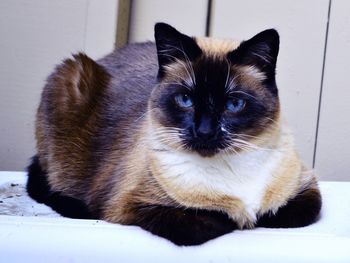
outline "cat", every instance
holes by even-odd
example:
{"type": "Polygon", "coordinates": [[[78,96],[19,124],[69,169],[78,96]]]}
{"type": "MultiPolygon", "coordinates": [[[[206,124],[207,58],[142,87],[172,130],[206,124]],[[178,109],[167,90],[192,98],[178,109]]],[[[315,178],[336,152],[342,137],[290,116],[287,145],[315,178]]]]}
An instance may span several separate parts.
{"type": "Polygon", "coordinates": [[[178,245],[197,245],[235,230],[257,227],[299,227],[309,225],[318,219],[322,201],[316,176],[305,168],[295,149],[292,135],[282,118],[275,76],[277,58],[279,50],[279,34],[273,29],[266,30],[245,41],[239,42],[209,38],[197,38],[184,35],[166,23],[156,23],[155,28],[155,43],[151,42],[131,44],[95,61],[81,53],[63,61],[49,77],[43,91],[36,121],[37,153],[28,169],[27,191],[32,198],[48,205],[63,215],[74,218],[96,218],[115,223],[139,226],[178,245]]]}

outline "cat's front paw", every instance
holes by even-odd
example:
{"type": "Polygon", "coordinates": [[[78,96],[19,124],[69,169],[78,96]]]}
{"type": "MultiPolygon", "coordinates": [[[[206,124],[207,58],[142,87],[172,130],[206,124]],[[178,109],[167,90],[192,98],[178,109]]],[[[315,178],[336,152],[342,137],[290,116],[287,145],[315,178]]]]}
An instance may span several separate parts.
{"type": "Polygon", "coordinates": [[[287,204],[281,207],[274,213],[267,213],[261,216],[258,221],[257,224],[258,227],[276,228],[289,228],[302,227],[307,226],[315,222],[319,219],[322,202],[322,198],[320,192],[318,188],[310,188],[303,191],[299,193],[293,198],[289,200],[287,204]]]}
{"type": "Polygon", "coordinates": [[[188,246],[191,245],[198,245],[220,236],[231,232],[235,229],[237,229],[237,225],[225,214],[218,212],[212,211],[166,207],[153,207],[148,213],[138,217],[139,221],[134,224],[138,225],[154,234],[167,239],[178,245],[188,246]]]}
{"type": "Polygon", "coordinates": [[[168,237],[169,240],[178,245],[188,246],[193,245],[199,245],[225,234],[232,232],[233,230],[237,228],[233,221],[225,217],[225,215],[217,213],[209,213],[206,215],[201,214],[199,215],[195,215],[187,214],[183,220],[184,220],[183,224],[177,224],[177,229],[173,229],[168,237]]]}

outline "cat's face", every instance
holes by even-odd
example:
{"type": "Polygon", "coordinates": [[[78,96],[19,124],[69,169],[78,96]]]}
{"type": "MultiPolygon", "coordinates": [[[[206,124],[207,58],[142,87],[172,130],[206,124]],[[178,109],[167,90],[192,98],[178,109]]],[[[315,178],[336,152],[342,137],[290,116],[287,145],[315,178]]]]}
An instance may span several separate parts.
{"type": "Polygon", "coordinates": [[[173,28],[165,24],[156,24],[155,33],[159,62],[158,85],[153,91],[150,102],[150,107],[155,138],[164,144],[174,148],[196,152],[202,156],[209,157],[220,152],[234,153],[251,148],[259,141],[259,136],[275,128],[279,113],[279,105],[278,94],[275,79],[275,69],[279,43],[279,38],[277,32],[273,30],[267,30],[242,43],[238,47],[231,42],[220,42],[209,40],[196,40],[180,33],[173,28]]]}

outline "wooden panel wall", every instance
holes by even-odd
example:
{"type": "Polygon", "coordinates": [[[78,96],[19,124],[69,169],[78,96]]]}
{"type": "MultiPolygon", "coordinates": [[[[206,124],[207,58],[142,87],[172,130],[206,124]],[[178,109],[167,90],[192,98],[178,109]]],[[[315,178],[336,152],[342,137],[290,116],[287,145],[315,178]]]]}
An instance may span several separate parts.
{"type": "Polygon", "coordinates": [[[148,1],[134,0],[132,4],[129,38],[130,42],[153,40],[153,26],[155,22],[160,21],[168,22],[187,34],[198,35],[204,35],[206,19],[204,13],[210,14],[209,36],[223,38],[246,39],[267,28],[275,28],[279,31],[281,38],[281,46],[277,71],[277,79],[279,87],[283,112],[286,119],[295,135],[297,146],[301,155],[307,166],[311,168],[315,165],[318,174],[322,180],[350,180],[350,166],[346,164],[350,156],[350,140],[347,136],[350,132],[350,109],[349,105],[350,99],[347,76],[348,67],[346,62],[350,60],[350,21],[346,11],[350,9],[350,2],[346,0],[316,0],[302,1],[286,0],[282,1],[274,0],[212,0],[212,6],[208,11],[208,1],[185,1],[157,0],[148,1]],[[330,14],[327,56],[324,73],[323,70],[327,31],[327,27],[330,3],[332,6],[330,14]],[[320,93],[323,84],[323,94],[320,93]]]}
{"type": "Polygon", "coordinates": [[[277,82],[280,93],[282,109],[287,120],[296,137],[296,143],[303,158],[308,166],[312,168],[317,121],[319,96],[321,80],[328,11],[328,0],[314,0],[304,1],[286,0],[282,1],[270,0],[247,0],[243,1],[237,0],[214,0],[211,21],[211,36],[228,38],[247,39],[266,28],[276,28],[279,32],[281,40],[277,69],[277,82]],[[314,10],[317,5],[317,11],[314,10]]]}
{"type": "MultiPolygon", "coordinates": [[[[314,162],[316,169],[322,180],[350,180],[350,166],[346,163],[350,156],[350,120],[350,100],[348,72],[350,57],[350,21],[347,11],[350,7],[350,2],[346,0],[314,0],[302,1],[286,0],[282,1],[274,0],[177,0],[121,0],[126,8],[131,2],[130,17],[127,8],[120,9],[119,20],[124,17],[123,32],[129,27],[129,42],[153,40],[153,28],[155,23],[160,21],[169,23],[188,35],[204,36],[208,30],[209,36],[240,39],[247,39],[262,30],[273,27],[277,29],[281,36],[281,47],[277,72],[277,76],[284,114],[296,136],[296,143],[305,162],[311,168],[314,162]],[[327,48],[326,50],[327,26],[330,2],[331,4],[327,48]]],[[[85,51],[95,59],[113,50],[116,37],[118,0],[74,0],[48,1],[2,0],[0,4],[0,81],[0,170],[23,170],[29,157],[34,151],[33,127],[35,110],[38,103],[44,80],[55,64],[72,52],[85,51]]]]}
{"type": "Polygon", "coordinates": [[[117,1],[113,0],[74,0],[47,1],[37,0],[0,0],[0,7],[0,124],[0,170],[23,170],[28,163],[30,156],[34,154],[34,116],[39,100],[44,81],[55,65],[75,51],[85,51],[95,58],[112,51],[114,44],[116,23],[117,1]]]}
{"type": "Polygon", "coordinates": [[[85,27],[86,25],[85,34],[85,43],[84,50],[91,58],[98,59],[112,51],[114,49],[116,38],[118,6],[118,0],[89,0],[86,2],[87,8],[86,18],[85,27]]]}
{"type": "Polygon", "coordinates": [[[349,17],[350,4],[348,0],[332,0],[329,24],[328,41],[326,53],[324,80],[321,102],[320,120],[318,134],[315,168],[322,180],[337,180],[350,181],[350,77],[350,15],[349,17]]]}
{"type": "Polygon", "coordinates": [[[129,42],[137,42],[151,40],[153,41],[154,37],[154,24],[157,22],[165,22],[172,25],[181,31],[191,35],[204,36],[205,32],[207,13],[207,0],[180,0],[174,1],[164,0],[133,0],[131,7],[131,15],[129,37],[129,42]]]}

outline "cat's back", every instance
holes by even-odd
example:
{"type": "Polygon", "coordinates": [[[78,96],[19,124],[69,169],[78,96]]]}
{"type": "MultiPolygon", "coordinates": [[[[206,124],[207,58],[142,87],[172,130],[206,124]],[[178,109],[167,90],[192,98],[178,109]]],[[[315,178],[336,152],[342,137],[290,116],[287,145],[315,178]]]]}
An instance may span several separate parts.
{"type": "Polygon", "coordinates": [[[53,189],[59,191],[64,191],[70,196],[75,197],[84,196],[90,186],[86,182],[88,177],[94,176],[103,160],[108,157],[110,151],[129,148],[133,140],[132,136],[137,128],[137,120],[147,111],[147,101],[156,82],[157,72],[157,61],[155,43],[147,42],[148,43],[132,44],[117,50],[99,60],[95,61],[84,54],[78,54],[60,64],[49,77],[43,91],[39,108],[37,113],[36,130],[37,145],[40,164],[48,174],[48,180],[53,189]]]}
{"type": "Polygon", "coordinates": [[[118,49],[96,62],[104,68],[110,77],[105,90],[101,99],[103,105],[99,110],[98,129],[95,135],[95,150],[106,153],[105,148],[109,151],[119,151],[130,147],[133,141],[133,138],[142,122],[142,118],[146,112],[150,95],[157,82],[158,65],[156,48],[153,42],[140,43],[130,44],[122,48],[118,49]]]}
{"type": "Polygon", "coordinates": [[[133,123],[145,113],[147,109],[147,103],[150,95],[154,87],[157,83],[157,78],[158,66],[156,48],[153,42],[140,43],[130,44],[122,48],[118,49],[96,62],[108,72],[110,78],[103,96],[104,104],[103,115],[109,124],[107,128],[111,128],[111,125],[127,128],[129,124],[133,123]]]}
{"type": "Polygon", "coordinates": [[[145,76],[145,73],[152,71],[153,74],[156,74],[158,69],[157,58],[157,53],[156,48],[154,42],[144,42],[142,43],[137,43],[129,44],[124,47],[114,50],[113,52],[98,60],[97,59],[97,63],[101,65],[110,73],[112,77],[118,77],[125,78],[133,76],[134,77],[138,77],[145,76]]]}

